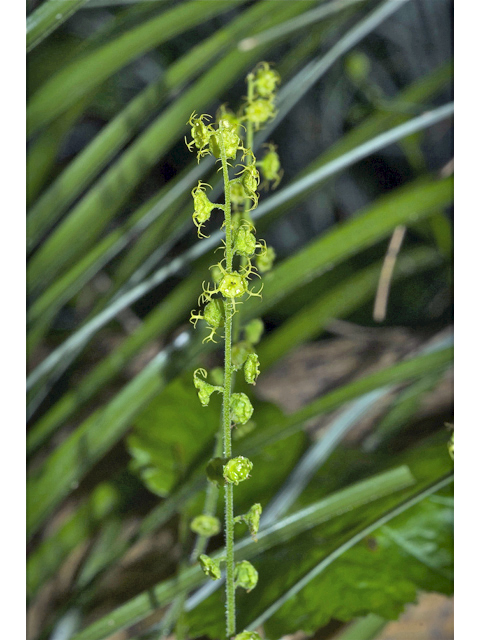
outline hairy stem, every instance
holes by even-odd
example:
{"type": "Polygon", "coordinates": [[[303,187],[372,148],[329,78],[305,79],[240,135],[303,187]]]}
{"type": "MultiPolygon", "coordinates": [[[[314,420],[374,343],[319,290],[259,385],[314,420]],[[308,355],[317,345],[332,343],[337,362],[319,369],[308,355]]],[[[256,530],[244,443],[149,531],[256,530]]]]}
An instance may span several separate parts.
{"type": "MultiPolygon", "coordinates": [[[[235,598],[234,575],[234,523],[233,500],[233,486],[230,482],[225,484],[225,536],[226,558],[226,637],[228,638],[235,634],[235,598]]],[[[232,377],[232,363],[231,358],[233,305],[231,299],[226,298],[224,302],[225,316],[225,352],[224,375],[223,410],[223,442],[224,456],[229,459],[232,455],[230,405],[232,377]]],[[[233,264],[232,232],[231,217],[230,186],[227,161],[222,133],[219,128],[218,135],[218,140],[221,153],[221,158],[224,182],[225,200],[225,209],[224,207],[226,239],[225,251],[226,271],[231,273],[233,264]]]]}

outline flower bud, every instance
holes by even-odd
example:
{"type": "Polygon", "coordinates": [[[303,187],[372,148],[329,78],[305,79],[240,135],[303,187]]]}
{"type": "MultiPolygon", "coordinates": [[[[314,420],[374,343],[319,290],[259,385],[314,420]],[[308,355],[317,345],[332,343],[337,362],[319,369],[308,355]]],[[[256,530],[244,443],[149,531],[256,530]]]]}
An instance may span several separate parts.
{"type": "Polygon", "coordinates": [[[258,94],[263,97],[269,97],[276,91],[276,85],[280,83],[280,76],[278,72],[270,68],[269,64],[263,61],[259,67],[255,75],[255,87],[258,94]]]}
{"type": "Polygon", "coordinates": [[[231,395],[230,404],[230,411],[231,421],[235,424],[245,424],[251,417],[253,413],[253,407],[248,397],[245,393],[235,393],[231,395]]]}
{"type": "Polygon", "coordinates": [[[275,109],[273,100],[269,99],[259,98],[258,99],[251,101],[247,106],[245,110],[245,114],[248,120],[253,123],[256,130],[263,124],[275,116],[275,109]]]}
{"type": "Polygon", "coordinates": [[[204,311],[204,318],[207,323],[212,327],[218,328],[223,326],[225,317],[223,300],[216,298],[206,304],[204,311]]]}
{"type": "Polygon", "coordinates": [[[244,631],[237,635],[232,639],[235,640],[262,640],[261,636],[256,632],[248,631],[244,631]]]}
{"type": "Polygon", "coordinates": [[[223,466],[223,476],[226,481],[237,485],[248,478],[253,465],[251,461],[243,456],[239,456],[231,459],[223,466]]]}
{"type": "Polygon", "coordinates": [[[241,587],[247,590],[247,593],[256,587],[258,580],[258,572],[250,562],[245,560],[235,564],[234,575],[235,587],[241,587]]]}
{"type": "Polygon", "coordinates": [[[257,379],[260,372],[258,356],[256,353],[250,353],[247,358],[244,367],[244,371],[245,379],[247,383],[255,385],[257,379]]]}
{"type": "Polygon", "coordinates": [[[262,175],[266,181],[274,181],[274,188],[279,185],[283,172],[281,166],[279,157],[275,150],[276,148],[273,144],[269,144],[269,150],[259,164],[262,175]]]}
{"type": "Polygon", "coordinates": [[[219,520],[215,517],[201,514],[195,517],[190,524],[190,528],[193,532],[203,536],[210,537],[215,535],[219,533],[221,529],[221,525],[219,520]]]}
{"type": "Polygon", "coordinates": [[[242,224],[237,231],[235,235],[234,248],[234,252],[239,255],[246,257],[252,256],[255,252],[257,242],[255,236],[251,230],[254,226],[247,224],[242,224]]]}

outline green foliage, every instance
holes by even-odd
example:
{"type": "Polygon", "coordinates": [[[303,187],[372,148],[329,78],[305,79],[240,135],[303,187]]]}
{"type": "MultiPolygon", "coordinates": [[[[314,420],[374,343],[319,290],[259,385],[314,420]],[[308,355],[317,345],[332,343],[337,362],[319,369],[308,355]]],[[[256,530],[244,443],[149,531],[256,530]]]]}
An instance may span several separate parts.
{"type": "Polygon", "coordinates": [[[420,590],[452,593],[452,494],[449,486],[454,447],[449,412],[437,399],[452,359],[451,341],[444,340],[436,351],[427,352],[428,338],[449,326],[452,180],[449,159],[451,65],[443,50],[432,51],[419,28],[406,56],[401,32],[393,48],[388,36],[396,10],[409,25],[408,2],[351,0],[329,3],[223,0],[113,4],[43,0],[27,18],[28,110],[27,190],[28,322],[28,599],[35,621],[32,640],[58,635],[66,610],[79,613],[75,640],[103,640],[140,622],[145,637],[224,637],[224,604],[219,582],[229,571],[236,594],[237,640],[275,639],[303,630],[312,635],[331,620],[351,622],[344,638],[372,639],[387,619],[395,618],[420,590]],[[392,274],[385,330],[403,324],[410,343],[381,347],[369,366],[329,379],[346,361],[337,353],[329,362],[323,392],[314,389],[282,358],[301,345],[321,340],[345,318],[366,337],[383,333],[371,320],[371,308],[382,274],[388,239],[400,224],[408,228],[392,274]],[[333,446],[328,457],[309,470],[312,438],[330,438],[329,421],[367,393],[389,394],[369,432],[333,446]],[[262,380],[274,370],[309,400],[292,412],[264,401],[262,380]],[[231,328],[231,372],[221,371],[218,348],[231,328]],[[281,497],[300,484],[303,488],[292,504],[281,497]],[[231,436],[229,451],[224,451],[218,429],[231,436]],[[229,532],[228,549],[221,548],[225,523],[229,532]],[[229,205],[232,223],[219,229],[229,205]],[[270,504],[281,509],[274,521],[269,520],[270,504]],[[312,421],[322,418],[325,429],[318,434],[312,421]],[[221,425],[222,396],[229,391],[221,425]],[[409,56],[423,61],[410,69],[409,56]],[[183,136],[195,154],[188,158],[183,136]]]}

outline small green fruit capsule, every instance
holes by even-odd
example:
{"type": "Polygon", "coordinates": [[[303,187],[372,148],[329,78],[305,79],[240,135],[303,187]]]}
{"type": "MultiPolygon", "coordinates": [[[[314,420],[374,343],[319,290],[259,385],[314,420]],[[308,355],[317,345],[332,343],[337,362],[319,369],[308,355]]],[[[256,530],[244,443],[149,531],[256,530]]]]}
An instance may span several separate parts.
{"type": "Polygon", "coordinates": [[[251,417],[253,413],[253,407],[248,397],[245,393],[235,393],[231,395],[230,406],[231,421],[235,424],[245,424],[251,417]]]}
{"type": "Polygon", "coordinates": [[[206,473],[209,480],[219,486],[225,485],[224,470],[224,466],[228,460],[227,458],[222,458],[218,457],[210,460],[206,468],[206,473]]]}
{"type": "Polygon", "coordinates": [[[271,247],[268,247],[266,252],[257,255],[255,259],[256,261],[256,265],[259,271],[263,273],[267,272],[272,269],[276,256],[275,250],[271,247]]]}
{"type": "Polygon", "coordinates": [[[245,334],[246,340],[250,343],[254,345],[259,342],[264,331],[264,324],[262,320],[258,318],[252,320],[246,325],[245,330],[245,334]]]}
{"type": "Polygon", "coordinates": [[[233,345],[232,350],[232,365],[236,371],[240,370],[244,364],[249,354],[253,353],[253,350],[250,344],[246,341],[242,341],[233,345]]]}
{"type": "Polygon", "coordinates": [[[204,318],[207,323],[212,327],[218,328],[223,326],[224,322],[224,305],[222,300],[215,298],[206,304],[204,311],[204,318]]]}
{"type": "Polygon", "coordinates": [[[235,564],[234,577],[235,583],[235,587],[241,587],[247,590],[247,592],[251,591],[257,585],[258,579],[258,573],[252,564],[248,561],[245,560],[235,564]]]}
{"type": "Polygon", "coordinates": [[[235,235],[234,248],[234,252],[239,255],[246,257],[252,256],[255,252],[256,246],[256,239],[254,235],[251,230],[253,228],[252,225],[245,225],[240,226],[235,235]]]}
{"type": "Polygon", "coordinates": [[[244,367],[244,371],[245,379],[247,383],[255,385],[260,372],[258,356],[256,353],[250,353],[247,358],[244,367]]]}
{"type": "Polygon", "coordinates": [[[261,636],[256,632],[248,631],[246,630],[237,635],[232,639],[235,640],[262,640],[261,636]]]}
{"type": "Polygon", "coordinates": [[[205,574],[214,580],[221,579],[221,573],[220,568],[218,563],[205,554],[201,554],[199,557],[199,562],[205,574]]]}
{"type": "Polygon", "coordinates": [[[237,485],[242,481],[248,479],[251,470],[254,464],[248,459],[243,456],[239,456],[231,459],[223,466],[223,476],[226,482],[237,485]]]}
{"type": "Polygon", "coordinates": [[[234,271],[230,273],[226,273],[218,285],[218,289],[225,298],[234,298],[239,297],[246,293],[248,288],[245,277],[240,275],[238,272],[234,271]]]}
{"type": "Polygon", "coordinates": [[[199,376],[205,378],[207,377],[207,373],[205,369],[198,369],[194,371],[193,377],[194,385],[197,390],[200,401],[203,407],[208,406],[212,393],[216,391],[223,392],[223,388],[221,387],[212,385],[201,379],[199,376]]]}
{"type": "Polygon", "coordinates": [[[275,92],[277,84],[280,84],[280,76],[278,72],[270,68],[270,64],[263,62],[255,74],[255,86],[258,94],[263,97],[269,97],[275,92]]]}
{"type": "Polygon", "coordinates": [[[199,515],[194,518],[191,523],[190,528],[193,532],[203,536],[210,537],[215,535],[219,533],[221,529],[221,525],[219,520],[215,517],[206,515],[199,515]]]}
{"type": "Polygon", "coordinates": [[[272,100],[270,99],[258,98],[247,105],[245,112],[247,119],[254,124],[255,128],[258,129],[261,124],[263,124],[275,116],[275,108],[272,100]]]}

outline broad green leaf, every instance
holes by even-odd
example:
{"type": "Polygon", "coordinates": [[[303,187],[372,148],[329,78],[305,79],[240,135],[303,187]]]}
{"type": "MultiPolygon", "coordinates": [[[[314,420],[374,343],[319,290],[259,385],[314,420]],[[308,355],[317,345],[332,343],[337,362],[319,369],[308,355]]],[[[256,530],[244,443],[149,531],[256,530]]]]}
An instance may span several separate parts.
{"type": "MultiPolygon", "coordinates": [[[[340,513],[358,508],[365,504],[412,484],[412,476],[404,466],[348,488],[276,523],[258,535],[258,542],[255,542],[249,537],[236,544],[236,551],[238,559],[251,559],[273,546],[281,544],[321,522],[326,522],[340,513]]],[[[150,593],[146,592],[139,595],[77,634],[71,640],[102,640],[117,630],[124,628],[145,617],[156,607],[169,603],[179,594],[202,584],[205,579],[200,567],[196,566],[182,571],[176,578],[168,580],[154,587],[150,593]]],[[[213,557],[219,557],[224,551],[220,550],[213,557]]]]}
{"type": "Polygon", "coordinates": [[[31,14],[27,18],[27,53],[31,50],[62,24],[66,20],[85,4],[89,0],[48,0],[42,4],[31,14]]]}
{"type": "Polygon", "coordinates": [[[406,603],[413,602],[419,590],[440,592],[449,595],[453,592],[453,507],[436,503],[427,495],[423,500],[392,519],[345,553],[319,575],[314,577],[301,591],[302,597],[291,599],[270,618],[265,628],[272,640],[301,629],[309,633],[326,624],[331,618],[347,621],[356,616],[370,612],[388,619],[396,619],[406,603]]]}
{"type": "MultiPolygon", "coordinates": [[[[326,395],[324,402],[315,401],[309,406],[284,419],[278,410],[272,412],[274,406],[263,403],[256,403],[257,411],[255,416],[265,433],[259,433],[260,438],[253,436],[242,439],[239,451],[253,459],[272,444],[299,430],[307,419],[333,409],[365,392],[391,382],[400,382],[413,376],[419,377],[448,363],[451,358],[451,350],[416,357],[411,361],[393,367],[367,377],[367,385],[346,385],[344,394],[342,388],[326,395]]],[[[320,495],[326,495],[340,486],[347,486],[356,475],[361,478],[370,472],[371,465],[365,466],[365,456],[356,451],[353,458],[342,448],[339,454],[334,454],[326,464],[319,484],[314,481],[309,484],[313,487],[313,493],[307,489],[306,495],[315,500],[320,495]],[[338,460],[349,469],[344,479],[339,476],[338,460]]],[[[210,457],[209,453],[196,472],[180,485],[164,503],[152,511],[144,520],[140,527],[137,539],[151,533],[168,520],[192,496],[205,485],[204,467],[210,457]]],[[[428,450],[420,449],[415,457],[410,456],[400,461],[411,465],[418,479],[425,480],[439,472],[438,454],[434,452],[433,459],[428,450]]],[[[391,460],[391,455],[389,450],[385,465],[388,469],[391,460]]],[[[445,442],[441,441],[441,452],[445,453],[445,442]]],[[[256,500],[252,495],[250,502],[256,500]]]]}
{"type": "Polygon", "coordinates": [[[214,394],[207,407],[202,407],[193,386],[191,375],[178,378],[167,386],[165,390],[146,407],[135,420],[133,431],[127,440],[127,447],[132,458],[131,469],[139,474],[145,484],[151,491],[160,496],[166,496],[204,449],[211,451],[214,438],[219,426],[219,416],[221,407],[219,394],[214,394]]]}
{"type": "Polygon", "coordinates": [[[189,2],[173,8],[150,20],[128,31],[109,43],[75,61],[60,71],[37,91],[32,98],[27,108],[28,126],[28,134],[31,135],[53,120],[82,97],[93,90],[102,82],[129,62],[164,42],[220,13],[227,11],[240,1],[225,0],[207,1],[201,3],[189,2]]]}

